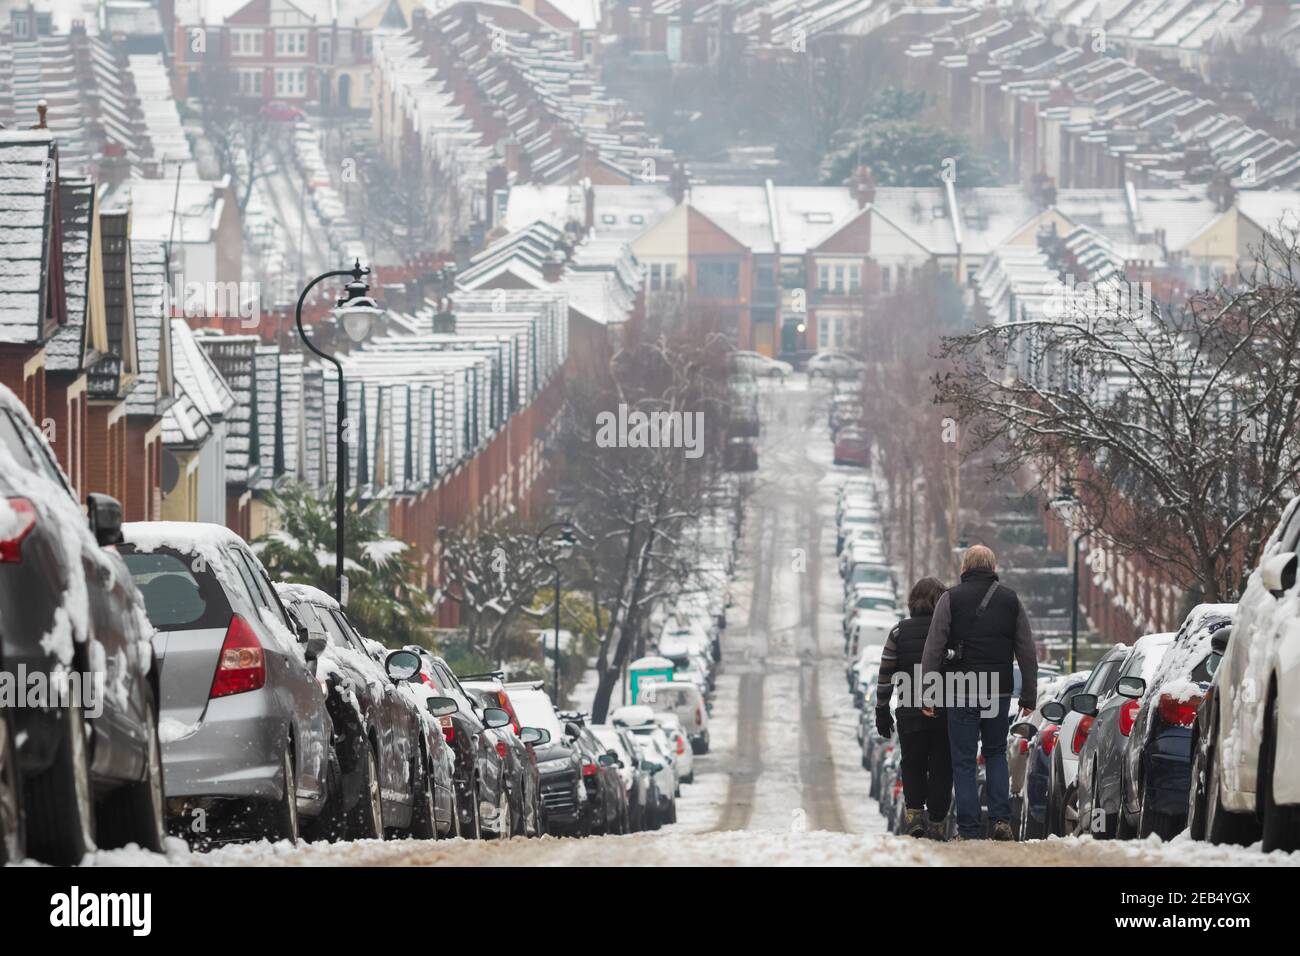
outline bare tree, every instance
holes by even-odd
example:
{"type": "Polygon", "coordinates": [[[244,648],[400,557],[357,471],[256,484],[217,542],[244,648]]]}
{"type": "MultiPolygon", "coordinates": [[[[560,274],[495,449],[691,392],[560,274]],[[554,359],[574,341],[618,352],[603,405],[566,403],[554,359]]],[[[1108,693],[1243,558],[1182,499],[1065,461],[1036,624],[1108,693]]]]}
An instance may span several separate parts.
{"type": "Polygon", "coordinates": [[[692,582],[697,557],[686,532],[713,504],[711,493],[717,486],[726,416],[726,364],[730,345],[695,321],[691,328],[681,328],[650,338],[638,338],[635,331],[610,360],[606,374],[570,387],[559,448],[564,470],[558,491],[561,503],[588,541],[583,552],[589,570],[584,585],[590,592],[599,627],[598,686],[592,717],[604,721],[612,692],[626,662],[644,654],[647,622],[657,604],[671,601],[692,582]],[[639,413],[651,424],[640,436],[667,435],[673,421],[692,431],[693,448],[665,441],[652,448],[621,432],[612,443],[606,430],[612,420],[635,422],[639,413]]]}
{"type": "Polygon", "coordinates": [[[256,183],[270,174],[275,168],[275,150],[281,124],[268,119],[258,108],[241,98],[235,72],[215,61],[208,61],[200,73],[201,114],[205,135],[217,156],[221,171],[230,174],[233,190],[240,213],[246,209],[256,183]]]}
{"type": "Polygon", "coordinates": [[[1198,294],[1176,307],[1159,308],[1144,297],[1113,288],[1086,297],[1064,296],[1054,314],[985,327],[947,340],[943,352],[952,365],[935,379],[938,398],[957,407],[972,450],[992,449],[994,469],[1004,474],[1031,465],[1043,483],[1063,477],[1077,485],[1087,519],[1119,552],[1140,555],[1172,569],[1211,602],[1234,594],[1300,476],[1300,275],[1300,236],[1285,230],[1265,239],[1251,266],[1226,285],[1198,294]]]}

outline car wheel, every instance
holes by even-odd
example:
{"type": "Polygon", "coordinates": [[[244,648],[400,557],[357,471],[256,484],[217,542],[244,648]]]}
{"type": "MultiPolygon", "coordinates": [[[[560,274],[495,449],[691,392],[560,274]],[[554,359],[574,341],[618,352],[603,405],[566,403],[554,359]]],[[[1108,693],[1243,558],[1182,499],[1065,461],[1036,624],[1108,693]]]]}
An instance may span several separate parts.
{"type": "Polygon", "coordinates": [[[43,772],[25,780],[23,802],[27,812],[27,841],[29,854],[36,859],[55,865],[74,865],[95,848],[95,817],[85,736],[86,727],[81,707],[74,705],[56,712],[55,717],[61,725],[54,763],[43,772]]]}
{"type": "Polygon", "coordinates": [[[24,826],[22,810],[22,787],[19,775],[16,747],[8,716],[0,712],[0,865],[21,860],[26,857],[24,826]]]}
{"type": "Polygon", "coordinates": [[[673,824],[677,823],[677,803],[675,799],[670,803],[670,807],[667,822],[673,824]]]}
{"type": "Polygon", "coordinates": [[[434,783],[422,751],[416,767],[416,784],[414,788],[415,799],[412,814],[412,822],[409,833],[413,839],[436,839],[437,829],[434,796],[434,783]]]}
{"type": "Polygon", "coordinates": [[[157,718],[152,700],[146,707],[146,723],[149,736],[145,780],[119,787],[104,803],[98,818],[99,844],[106,848],[117,848],[134,842],[145,850],[162,853],[165,836],[165,810],[163,794],[163,775],[161,751],[157,730],[157,718]]]}
{"type": "Polygon", "coordinates": [[[513,813],[510,803],[509,796],[503,785],[500,791],[496,808],[497,831],[489,835],[498,840],[509,840],[513,833],[513,813]]]}
{"type": "Polygon", "coordinates": [[[470,818],[462,824],[460,836],[467,839],[476,840],[482,839],[483,833],[481,825],[481,818],[479,806],[479,787],[476,779],[471,785],[469,794],[470,818]]]}
{"type": "Polygon", "coordinates": [[[1144,839],[1152,835],[1159,836],[1163,842],[1168,842],[1181,831],[1183,824],[1182,815],[1160,812],[1153,809],[1145,788],[1142,793],[1137,826],[1138,837],[1144,839]]]}
{"type": "Polygon", "coordinates": [[[281,840],[297,843],[299,835],[299,825],[295,765],[292,747],[286,746],[282,758],[282,776],[284,782],[281,799],[271,807],[267,828],[267,837],[273,842],[281,840]]]}
{"type": "MultiPolygon", "coordinates": [[[[1193,776],[1193,791],[1200,791],[1199,798],[1202,802],[1204,827],[1202,838],[1216,844],[1248,845],[1258,838],[1259,827],[1254,814],[1229,812],[1223,805],[1221,798],[1221,766],[1218,744],[1218,705],[1210,723],[1209,738],[1204,747],[1205,757],[1203,775],[1197,774],[1194,763],[1193,776]]],[[[1198,755],[1198,749],[1194,749],[1194,761],[1198,755]]]]}
{"type": "Polygon", "coordinates": [[[1260,781],[1260,799],[1262,806],[1262,832],[1263,850],[1268,853],[1275,850],[1290,851],[1300,848],[1300,805],[1278,805],[1273,798],[1273,779],[1277,755],[1278,698],[1275,691],[1266,713],[1265,737],[1263,742],[1260,781]]]}
{"type": "Polygon", "coordinates": [[[364,747],[364,760],[361,765],[363,772],[360,796],[350,815],[349,837],[353,839],[383,839],[382,799],[377,758],[373,747],[368,742],[364,747]]]}

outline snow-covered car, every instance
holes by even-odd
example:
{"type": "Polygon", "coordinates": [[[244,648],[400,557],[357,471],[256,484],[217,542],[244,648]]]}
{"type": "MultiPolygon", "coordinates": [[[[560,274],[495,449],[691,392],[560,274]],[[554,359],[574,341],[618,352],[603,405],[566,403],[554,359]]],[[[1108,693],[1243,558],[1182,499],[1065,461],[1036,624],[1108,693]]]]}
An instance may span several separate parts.
{"type": "Polygon", "coordinates": [[[1292,499],[1265,547],[1241,597],[1230,636],[1220,631],[1221,652],[1209,699],[1210,713],[1198,725],[1197,751],[1200,765],[1200,793],[1193,793],[1188,804],[1201,803],[1201,812],[1191,828],[1194,835],[1217,842],[1249,843],[1261,836],[1264,850],[1300,850],[1300,725],[1300,585],[1297,580],[1297,553],[1300,549],[1300,498],[1292,499]]]}
{"type": "Polygon", "coordinates": [[[883,646],[891,630],[898,625],[900,619],[898,613],[874,610],[857,611],[852,620],[848,636],[849,653],[856,655],[869,646],[883,646]]]}
{"type": "Polygon", "coordinates": [[[733,363],[737,370],[755,376],[783,379],[793,373],[793,366],[786,362],[768,357],[757,352],[749,351],[737,351],[732,354],[733,363]]]}
{"type": "Polygon", "coordinates": [[[541,805],[540,778],[534,748],[529,746],[508,695],[499,679],[494,675],[489,677],[470,677],[462,681],[462,686],[481,707],[499,707],[511,716],[509,725],[485,731],[492,736],[498,754],[505,761],[507,790],[511,812],[508,835],[541,836],[541,805]]]}
{"type": "Polygon", "coordinates": [[[446,661],[417,644],[403,648],[418,655],[422,661],[418,679],[440,696],[448,697],[457,704],[457,711],[439,718],[445,738],[455,752],[455,784],[458,815],[458,835],[471,839],[510,836],[510,809],[506,781],[505,762],[487,731],[510,724],[510,714],[498,707],[482,706],[468,694],[446,661]]]}
{"type": "Polygon", "coordinates": [[[831,378],[851,377],[859,374],[866,368],[861,361],[846,353],[826,349],[817,353],[806,360],[804,367],[810,378],[820,376],[831,378]]]}
{"type": "Polygon", "coordinates": [[[675,823],[677,818],[676,795],[679,789],[675,762],[669,751],[668,742],[660,729],[652,726],[653,732],[642,727],[639,733],[636,728],[627,728],[631,739],[636,748],[643,767],[652,777],[657,803],[654,811],[652,828],[657,829],[665,823],[675,823]]]}
{"type": "Polygon", "coordinates": [[[17,693],[30,693],[38,674],[46,678],[40,686],[64,689],[24,706],[0,706],[0,863],[28,855],[51,864],[74,864],[96,846],[121,846],[130,841],[160,851],[164,837],[163,788],[159,735],[158,674],[143,600],[112,546],[120,539],[121,505],[105,495],[89,496],[89,524],[41,432],[13,393],[0,385],[0,657],[7,672],[20,674],[17,693]]]}
{"type": "Polygon", "coordinates": [[[1214,633],[1232,627],[1236,604],[1202,604],[1192,608],[1150,681],[1128,676],[1129,693],[1140,694],[1140,702],[1124,754],[1119,835],[1145,837],[1156,834],[1166,841],[1182,830],[1186,824],[1192,760],[1191,729],[1219,660],[1211,645],[1214,633]]]}
{"type": "Polygon", "coordinates": [[[636,746],[625,729],[617,728],[610,724],[590,725],[590,730],[607,750],[615,755],[618,762],[617,771],[626,791],[630,832],[638,832],[652,828],[658,799],[650,772],[642,766],[636,746]]]}
{"type": "Polygon", "coordinates": [[[681,722],[675,713],[669,711],[656,713],[654,720],[664,731],[675,754],[680,782],[689,784],[694,782],[694,752],[684,728],[681,722]]]}
{"type": "Polygon", "coordinates": [[[326,637],[296,630],[258,558],[240,536],[220,525],[192,522],[142,522],[125,524],[119,550],[144,599],[149,618],[157,633],[153,644],[160,671],[162,757],[169,824],[178,834],[197,841],[252,837],[297,841],[302,817],[313,823],[327,807],[332,726],[317,664],[327,645],[326,637]]]}
{"type": "Polygon", "coordinates": [[[453,802],[448,779],[431,778],[434,764],[418,703],[412,695],[396,692],[399,685],[370,654],[361,637],[333,597],[310,585],[278,582],[273,586],[296,626],[326,638],[326,646],[317,659],[316,675],[328,692],[327,706],[333,726],[332,773],[338,776],[321,824],[338,828],[324,835],[334,838],[383,839],[388,829],[408,832],[420,838],[433,838],[439,814],[449,827],[453,802]]]}
{"type": "MultiPolygon", "coordinates": [[[[1040,707],[1045,720],[1058,726],[1058,743],[1052,750],[1048,787],[1045,825],[1047,834],[1063,836],[1073,832],[1077,823],[1076,782],[1078,757],[1093,719],[1059,701],[1052,701],[1040,707]]],[[[1121,668],[1130,650],[1125,644],[1115,644],[1105,652],[1091,672],[1087,681],[1079,693],[1095,694],[1099,699],[1113,690],[1121,668]]],[[[1017,696],[1013,693],[1013,705],[1017,696]]]]}
{"type": "Polygon", "coordinates": [[[1120,809],[1124,755],[1141,705],[1141,692],[1132,679],[1148,682],[1152,681],[1167,650],[1174,641],[1174,633],[1156,633],[1138,638],[1124,663],[1113,691],[1100,701],[1087,695],[1077,695],[1071,702],[1072,707],[1094,718],[1078,760],[1077,796],[1078,808],[1077,830],[1081,834],[1090,834],[1099,838],[1110,838],[1116,834],[1120,809]]]}
{"type": "Polygon", "coordinates": [[[855,707],[863,707],[867,693],[879,670],[884,648],[883,642],[864,646],[851,662],[847,669],[849,688],[853,696],[855,707]]]}
{"type": "Polygon", "coordinates": [[[565,723],[565,732],[579,753],[582,765],[582,778],[587,797],[586,806],[588,817],[586,826],[589,832],[602,835],[627,833],[630,829],[629,808],[625,787],[618,771],[617,763],[586,723],[587,714],[579,712],[561,712],[559,716],[565,723]]]}
{"type": "Polygon", "coordinates": [[[586,790],[582,782],[582,760],[579,752],[545,691],[541,681],[524,681],[503,684],[520,724],[525,728],[537,728],[548,732],[548,739],[534,746],[540,780],[545,832],[549,834],[583,836],[588,834],[589,821],[586,805],[586,790]]]}
{"type": "Polygon", "coordinates": [[[709,748],[709,731],[707,706],[704,696],[695,684],[678,682],[656,682],[642,685],[640,699],[656,711],[673,713],[677,716],[685,730],[695,754],[707,753],[709,748]]]}

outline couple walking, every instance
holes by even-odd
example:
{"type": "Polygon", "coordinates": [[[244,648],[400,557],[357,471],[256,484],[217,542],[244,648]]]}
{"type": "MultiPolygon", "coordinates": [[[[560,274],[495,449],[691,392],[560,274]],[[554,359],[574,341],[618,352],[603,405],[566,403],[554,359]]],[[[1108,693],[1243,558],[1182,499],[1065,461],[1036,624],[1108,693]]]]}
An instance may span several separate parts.
{"type": "Polygon", "coordinates": [[[983,751],[991,839],[1012,840],[1006,746],[1014,681],[1013,662],[1020,664],[1021,686],[1018,703],[1024,716],[1032,712],[1036,699],[1037,658],[1028,617],[1015,592],[999,582],[992,550],[979,544],[964,554],[959,584],[949,589],[935,577],[922,578],[912,587],[908,599],[909,616],[892,630],[883,649],[877,687],[876,726],[882,737],[890,738],[895,728],[890,706],[896,682],[900,684],[897,724],[905,805],[905,833],[944,840],[950,806],[955,792],[958,839],[976,839],[982,835],[982,811],[977,775],[977,756],[983,751]]]}

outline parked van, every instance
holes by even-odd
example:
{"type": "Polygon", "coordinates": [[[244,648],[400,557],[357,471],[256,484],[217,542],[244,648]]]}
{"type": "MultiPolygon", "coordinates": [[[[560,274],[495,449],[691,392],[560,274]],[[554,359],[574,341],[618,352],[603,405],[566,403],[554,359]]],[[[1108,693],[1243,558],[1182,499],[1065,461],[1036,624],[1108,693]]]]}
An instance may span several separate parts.
{"type": "Polygon", "coordinates": [[[678,718],[689,739],[693,753],[702,754],[709,752],[708,714],[704,698],[698,687],[690,682],[657,682],[643,687],[640,702],[662,713],[674,713],[678,718]]]}

